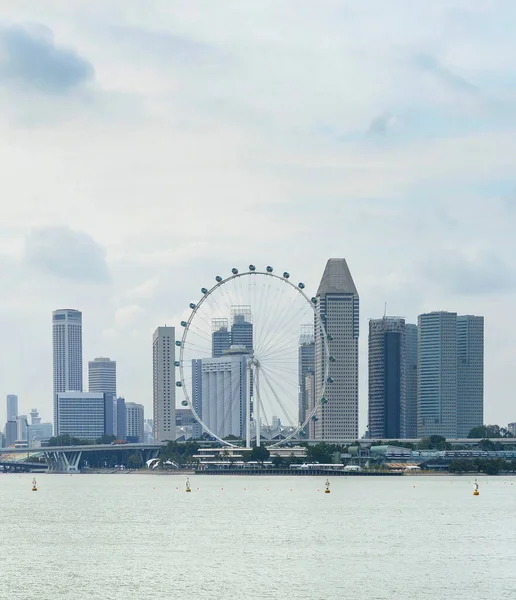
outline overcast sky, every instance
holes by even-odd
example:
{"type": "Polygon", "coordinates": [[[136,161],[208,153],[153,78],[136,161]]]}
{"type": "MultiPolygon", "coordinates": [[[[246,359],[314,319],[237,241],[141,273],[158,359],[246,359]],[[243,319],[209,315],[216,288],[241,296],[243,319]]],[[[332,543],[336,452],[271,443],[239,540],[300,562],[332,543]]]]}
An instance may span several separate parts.
{"type": "Polygon", "coordinates": [[[369,0],[361,2],[322,0],[96,1],[18,1],[0,3],[0,394],[18,393],[23,412],[35,406],[50,421],[52,401],[51,311],[62,306],[83,310],[84,362],[100,355],[117,359],[119,394],[145,405],[147,417],[152,417],[151,335],[157,324],[177,324],[187,306],[215,276],[252,263],[286,269],[315,292],[328,256],[347,258],[361,297],[361,432],[367,420],[367,320],[387,312],[414,322],[420,312],[440,309],[486,316],[486,421],[503,424],[516,420],[515,308],[516,146],[516,5],[513,0],[369,0]]]}

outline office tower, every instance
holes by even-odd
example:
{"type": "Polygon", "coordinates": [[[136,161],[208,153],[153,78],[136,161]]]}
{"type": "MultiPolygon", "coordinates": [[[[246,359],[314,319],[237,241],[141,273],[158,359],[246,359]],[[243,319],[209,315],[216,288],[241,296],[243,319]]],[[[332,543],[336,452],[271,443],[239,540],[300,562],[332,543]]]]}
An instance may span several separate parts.
{"type": "Polygon", "coordinates": [[[154,437],[156,441],[175,441],[175,373],[174,369],[175,351],[175,327],[157,327],[153,335],[153,405],[154,437]]]}
{"type": "Polygon", "coordinates": [[[247,305],[242,306],[231,306],[231,320],[232,324],[231,329],[231,346],[244,346],[249,354],[253,352],[253,331],[251,307],[247,305]]]}
{"type": "Polygon", "coordinates": [[[369,361],[369,403],[368,422],[369,438],[374,439],[396,439],[402,437],[402,421],[404,417],[406,398],[406,353],[405,320],[401,318],[391,317],[385,317],[381,319],[373,319],[369,321],[368,357],[369,361]]]}
{"type": "Polygon", "coordinates": [[[28,441],[28,420],[27,415],[19,415],[16,420],[17,428],[16,441],[28,441]]]}
{"type": "Polygon", "coordinates": [[[14,445],[17,440],[17,420],[7,421],[5,428],[5,446],[8,447],[14,446],[14,445]]]}
{"type": "Polygon", "coordinates": [[[324,351],[324,344],[320,322],[325,324],[330,356],[334,357],[335,361],[329,363],[329,376],[333,382],[327,383],[325,395],[328,402],[319,406],[314,419],[311,424],[311,437],[322,440],[331,439],[351,439],[358,438],[358,349],[359,327],[359,296],[345,259],[341,258],[333,258],[328,260],[317,294],[315,329],[315,395],[319,394],[323,384],[323,378],[326,372],[326,357],[324,351]]]}
{"type": "Polygon", "coordinates": [[[231,333],[228,326],[228,319],[224,318],[212,319],[212,357],[220,357],[231,347],[231,333]]]}
{"type": "Polygon", "coordinates": [[[126,422],[126,403],[124,397],[118,397],[114,402],[114,421],[115,425],[114,430],[114,435],[116,435],[117,439],[122,441],[126,440],[127,431],[126,422]]]}
{"type": "Polygon", "coordinates": [[[144,409],[143,405],[130,402],[125,403],[126,409],[126,438],[128,442],[135,443],[144,443],[144,409]]]}
{"type": "Polygon", "coordinates": [[[369,323],[369,342],[368,347],[369,369],[369,397],[368,430],[370,439],[392,439],[416,437],[417,429],[417,326],[405,323],[403,318],[386,316],[381,319],[372,319],[369,323]]]}
{"type": "Polygon", "coordinates": [[[419,315],[418,322],[418,437],[428,437],[432,435],[439,435],[449,438],[457,438],[457,400],[458,392],[457,369],[457,314],[452,312],[432,312],[419,315]]]}
{"type": "Polygon", "coordinates": [[[18,396],[13,394],[9,394],[6,398],[7,410],[7,421],[15,421],[18,414],[18,396]]]}
{"type": "Polygon", "coordinates": [[[39,413],[37,409],[36,408],[32,408],[30,413],[31,421],[31,425],[34,425],[42,423],[41,422],[41,418],[39,417],[39,413]]]}
{"type": "Polygon", "coordinates": [[[402,437],[410,439],[417,439],[417,375],[418,353],[418,330],[417,325],[405,323],[406,364],[405,373],[406,374],[405,393],[405,401],[406,405],[405,412],[405,432],[402,431],[402,437]]]}
{"type": "MultiPolygon", "coordinates": [[[[203,381],[202,368],[202,359],[193,359],[192,362],[192,400],[191,398],[192,405],[199,418],[202,420],[202,396],[203,390],[202,385],[203,381]]],[[[192,439],[201,439],[204,431],[201,425],[194,416],[194,422],[192,426],[192,439]]]]}
{"type": "Polygon", "coordinates": [[[54,311],[52,316],[53,326],[53,380],[54,402],[54,430],[57,431],[57,410],[56,395],[62,392],[83,390],[82,374],[82,312],[72,309],[63,309],[54,311]]]}
{"type": "Polygon", "coordinates": [[[507,428],[510,434],[514,437],[516,437],[516,422],[512,422],[508,424],[507,428]]]}
{"type": "Polygon", "coordinates": [[[306,391],[306,374],[315,372],[315,344],[314,329],[313,325],[302,325],[299,342],[298,357],[299,396],[298,418],[299,424],[303,424],[306,419],[309,406],[309,400],[306,391]]]}
{"type": "Polygon", "coordinates": [[[68,435],[81,439],[96,440],[105,435],[113,435],[113,404],[112,395],[98,392],[79,392],[71,391],[56,394],[57,420],[55,431],[55,436],[68,435]]]}
{"type": "Polygon", "coordinates": [[[100,392],[111,393],[115,399],[116,397],[116,361],[111,360],[110,358],[98,357],[88,363],[88,372],[89,392],[100,392]]]}
{"type": "Polygon", "coordinates": [[[221,438],[231,435],[238,437],[245,437],[246,409],[246,399],[248,391],[247,363],[248,355],[244,348],[235,345],[223,357],[200,359],[193,359],[192,364],[193,378],[192,395],[195,408],[207,428],[221,438]]]}
{"type": "Polygon", "coordinates": [[[465,315],[457,317],[457,352],[458,364],[457,433],[458,438],[466,438],[474,427],[483,426],[484,382],[484,318],[480,316],[465,315]]]}

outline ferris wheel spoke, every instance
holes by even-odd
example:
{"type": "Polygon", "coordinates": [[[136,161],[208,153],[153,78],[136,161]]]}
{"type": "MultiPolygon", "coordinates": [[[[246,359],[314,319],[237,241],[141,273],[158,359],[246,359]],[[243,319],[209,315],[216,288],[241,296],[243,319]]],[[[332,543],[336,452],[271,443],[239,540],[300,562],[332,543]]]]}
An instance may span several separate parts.
{"type": "Polygon", "coordinates": [[[272,337],[273,340],[281,324],[282,329],[287,329],[285,323],[285,314],[289,314],[294,306],[296,299],[294,296],[289,303],[285,304],[278,300],[278,306],[283,306],[282,310],[270,311],[273,315],[268,328],[263,338],[261,351],[265,351],[272,337]]]}
{"type": "Polygon", "coordinates": [[[270,380],[269,375],[262,370],[263,378],[275,400],[277,401],[278,405],[282,410],[287,422],[293,424],[295,421],[291,417],[288,412],[279,396],[276,392],[270,380]]]}

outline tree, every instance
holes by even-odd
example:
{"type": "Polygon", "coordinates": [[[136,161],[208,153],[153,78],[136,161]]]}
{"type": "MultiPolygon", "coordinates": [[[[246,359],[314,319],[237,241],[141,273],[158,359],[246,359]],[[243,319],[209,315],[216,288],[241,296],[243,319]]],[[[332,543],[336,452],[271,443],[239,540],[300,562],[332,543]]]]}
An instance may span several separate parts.
{"type": "Polygon", "coordinates": [[[307,451],[307,462],[316,462],[324,464],[329,464],[333,462],[333,458],[334,448],[330,445],[322,442],[311,446],[308,446],[307,451]]]}
{"type": "Polygon", "coordinates": [[[511,433],[505,428],[501,427],[498,425],[484,425],[482,426],[478,426],[472,429],[468,435],[468,438],[478,439],[479,438],[485,439],[486,438],[508,438],[513,437],[511,433]]]}
{"type": "Polygon", "coordinates": [[[285,466],[285,462],[283,458],[281,456],[277,455],[273,457],[272,462],[275,468],[282,468],[285,466]]]}
{"type": "Polygon", "coordinates": [[[447,450],[451,449],[451,445],[446,442],[446,438],[438,435],[433,435],[428,438],[424,438],[420,443],[418,447],[421,449],[426,449],[447,450]]]}
{"type": "Polygon", "coordinates": [[[247,455],[246,462],[258,462],[263,465],[264,461],[268,460],[270,456],[269,450],[265,446],[262,445],[258,446],[254,446],[251,451],[247,455]]]}

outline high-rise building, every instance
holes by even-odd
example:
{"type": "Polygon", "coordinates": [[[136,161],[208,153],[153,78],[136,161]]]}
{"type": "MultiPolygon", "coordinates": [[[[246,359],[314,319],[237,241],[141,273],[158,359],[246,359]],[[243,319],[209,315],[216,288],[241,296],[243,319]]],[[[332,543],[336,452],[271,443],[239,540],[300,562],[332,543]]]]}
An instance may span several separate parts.
{"type": "Polygon", "coordinates": [[[516,422],[512,422],[508,424],[507,428],[510,434],[514,437],[516,437],[516,422]]]}
{"type": "Polygon", "coordinates": [[[113,435],[113,402],[112,395],[98,392],[75,392],[71,391],[56,394],[57,416],[57,421],[55,429],[55,436],[68,435],[82,439],[96,440],[105,435],[113,435]]]}
{"type": "Polygon", "coordinates": [[[245,346],[233,346],[224,356],[215,358],[195,359],[192,362],[193,379],[192,392],[194,407],[208,429],[221,438],[231,435],[238,437],[245,437],[246,410],[246,401],[248,390],[247,350],[245,346]]]}
{"type": "Polygon", "coordinates": [[[5,428],[5,446],[8,447],[14,446],[14,445],[17,440],[17,433],[18,429],[16,420],[12,420],[7,422],[5,428]]]}
{"type": "Polygon", "coordinates": [[[419,339],[418,348],[418,437],[425,437],[439,435],[449,438],[457,438],[457,397],[458,393],[457,376],[457,314],[452,312],[433,312],[419,315],[418,320],[419,339]]]}
{"type": "Polygon", "coordinates": [[[335,360],[329,364],[329,377],[331,382],[327,382],[325,395],[327,403],[319,405],[313,420],[310,433],[313,438],[323,440],[327,439],[358,438],[358,349],[359,327],[359,296],[345,258],[333,258],[328,260],[317,293],[315,328],[315,394],[320,393],[326,371],[326,359],[323,334],[320,324],[324,322],[328,339],[329,353],[335,360]]]}
{"type": "Polygon", "coordinates": [[[27,415],[19,415],[16,420],[17,428],[16,441],[28,441],[28,420],[27,415]]]}
{"type": "Polygon", "coordinates": [[[369,403],[368,422],[369,438],[374,439],[394,439],[402,437],[402,423],[404,419],[406,396],[406,351],[405,322],[404,318],[388,317],[380,319],[370,319],[369,324],[369,340],[368,347],[369,369],[369,403]]]}
{"type": "Polygon", "coordinates": [[[392,439],[416,437],[417,429],[417,325],[406,324],[403,318],[386,316],[381,319],[372,319],[369,323],[369,343],[368,347],[369,367],[369,408],[368,425],[369,437],[373,439],[392,439]]]}
{"type": "Polygon", "coordinates": [[[458,366],[457,437],[466,438],[474,427],[483,426],[484,398],[484,318],[480,316],[460,315],[457,318],[457,348],[458,366]]]}
{"type": "Polygon", "coordinates": [[[15,421],[18,414],[18,396],[13,394],[9,394],[6,398],[7,410],[7,421],[15,421]]]}
{"type": "Polygon", "coordinates": [[[404,438],[413,439],[417,438],[417,375],[418,353],[418,330],[417,325],[405,323],[405,330],[406,361],[405,374],[406,378],[405,389],[405,430],[403,436],[404,438]]]}
{"type": "Polygon", "coordinates": [[[124,397],[119,397],[114,400],[114,433],[118,440],[126,440],[127,431],[126,424],[126,403],[124,397]]]}
{"type": "Polygon", "coordinates": [[[42,423],[41,422],[41,418],[39,417],[39,413],[37,409],[36,408],[32,408],[30,413],[31,421],[31,425],[34,425],[42,423]]]}
{"type": "Polygon", "coordinates": [[[229,329],[228,318],[217,318],[212,320],[212,357],[220,357],[231,347],[231,333],[229,329]]]}
{"type": "Polygon", "coordinates": [[[77,391],[82,392],[83,388],[82,353],[82,312],[72,309],[61,309],[53,312],[52,318],[53,326],[53,380],[54,402],[54,429],[57,433],[57,405],[56,398],[58,393],[70,391],[77,391]]]}
{"type": "Polygon", "coordinates": [[[253,329],[251,307],[247,305],[241,306],[231,306],[231,319],[232,323],[231,330],[231,346],[245,346],[247,353],[253,353],[253,329]]]}
{"type": "Polygon", "coordinates": [[[130,402],[125,403],[126,411],[126,438],[128,442],[137,443],[144,443],[144,409],[143,405],[130,402]]]}
{"type": "Polygon", "coordinates": [[[88,372],[89,392],[103,392],[113,394],[113,397],[116,397],[116,361],[111,360],[110,358],[98,357],[88,363],[88,372]]]}
{"type": "Polygon", "coordinates": [[[418,365],[418,437],[427,437],[431,435],[439,435],[449,438],[466,437],[472,428],[483,424],[483,372],[484,350],[484,318],[470,315],[460,316],[453,312],[433,312],[419,315],[418,365]]]}
{"type": "Polygon", "coordinates": [[[174,441],[176,428],[175,423],[175,373],[174,369],[175,353],[175,327],[165,327],[156,328],[153,337],[153,407],[154,437],[156,441],[174,441]]]}
{"type": "Polygon", "coordinates": [[[308,373],[314,373],[315,369],[315,346],[314,329],[313,325],[302,325],[299,342],[298,357],[299,396],[298,411],[298,416],[299,424],[303,424],[307,417],[307,413],[310,406],[306,388],[306,377],[308,373]]]}

